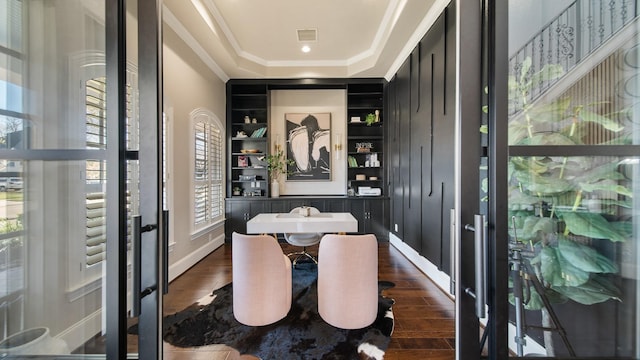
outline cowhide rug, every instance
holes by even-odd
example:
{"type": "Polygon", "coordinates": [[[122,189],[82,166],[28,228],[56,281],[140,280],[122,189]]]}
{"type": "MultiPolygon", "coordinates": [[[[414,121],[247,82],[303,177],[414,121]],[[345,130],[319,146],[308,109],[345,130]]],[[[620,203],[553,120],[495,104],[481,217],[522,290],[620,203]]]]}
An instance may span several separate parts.
{"type": "MultiPolygon", "coordinates": [[[[164,318],[164,341],[180,347],[189,347],[213,344],[225,344],[236,349],[242,354],[252,354],[266,360],[333,359],[382,359],[389,343],[394,324],[392,309],[395,300],[380,295],[377,319],[367,328],[355,330],[345,330],[336,328],[323,321],[317,311],[317,265],[303,262],[293,269],[293,290],[291,310],[285,318],[271,325],[256,327],[245,326],[235,320],[232,313],[232,284],[225,285],[197,303],[179,312],[164,318]]],[[[379,293],[383,290],[394,286],[392,282],[379,281],[379,293]]]]}

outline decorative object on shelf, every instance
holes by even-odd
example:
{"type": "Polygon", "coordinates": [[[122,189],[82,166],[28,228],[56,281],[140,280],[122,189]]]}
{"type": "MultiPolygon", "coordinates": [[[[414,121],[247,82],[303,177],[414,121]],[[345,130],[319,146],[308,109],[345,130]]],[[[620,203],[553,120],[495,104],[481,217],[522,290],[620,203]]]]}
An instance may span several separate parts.
{"type": "Polygon", "coordinates": [[[350,122],[353,123],[361,123],[361,118],[358,116],[353,116],[350,118],[350,122]]]}
{"type": "Polygon", "coordinates": [[[239,181],[255,181],[257,180],[257,176],[255,175],[239,175],[239,181]]]}
{"type": "Polygon", "coordinates": [[[350,155],[349,157],[348,155],[348,167],[352,168],[356,168],[358,167],[358,163],[355,157],[350,155]]]}
{"type": "Polygon", "coordinates": [[[244,123],[247,123],[245,124],[251,123],[251,120],[249,116],[244,116],[244,123]]]}
{"type": "Polygon", "coordinates": [[[236,186],[237,187],[234,187],[232,191],[233,191],[233,195],[235,196],[239,196],[241,195],[242,189],[240,187],[236,186]]]}
{"type": "Polygon", "coordinates": [[[249,166],[248,157],[246,156],[238,156],[238,167],[247,167],[249,166]]]}
{"type": "Polygon", "coordinates": [[[283,175],[288,173],[289,166],[294,164],[294,161],[291,159],[286,159],[283,151],[279,150],[272,154],[266,156],[267,166],[271,179],[271,197],[279,197],[279,178],[283,175]]]}
{"type": "Polygon", "coordinates": [[[236,136],[238,138],[244,138],[248,137],[246,133],[243,131],[237,131],[236,136]]]}
{"type": "Polygon", "coordinates": [[[285,126],[287,133],[287,158],[296,161],[289,168],[290,171],[287,176],[287,181],[310,180],[316,181],[321,180],[331,180],[331,113],[285,113],[285,126]]]}
{"type": "Polygon", "coordinates": [[[368,167],[380,167],[380,162],[378,159],[378,154],[376,153],[370,153],[366,155],[365,165],[363,166],[368,167]]]}
{"type": "Polygon", "coordinates": [[[257,123],[257,118],[253,117],[255,118],[252,118],[251,122],[255,124],[257,123]]]}
{"type": "Polygon", "coordinates": [[[356,152],[359,153],[370,153],[372,148],[373,148],[373,144],[370,142],[360,142],[355,144],[356,152]]]}
{"type": "Polygon", "coordinates": [[[257,129],[252,133],[250,137],[255,138],[259,138],[263,137],[266,133],[267,129],[267,127],[264,127],[257,129]]]}
{"type": "Polygon", "coordinates": [[[359,181],[363,181],[366,180],[366,175],[364,174],[356,174],[355,176],[355,180],[359,181]]]}
{"type": "Polygon", "coordinates": [[[367,126],[371,126],[372,124],[376,122],[376,115],[372,114],[374,113],[370,113],[366,115],[365,121],[367,125],[367,126]]]}
{"type": "Polygon", "coordinates": [[[374,121],[375,123],[380,122],[380,112],[377,108],[374,112],[375,114],[375,119],[374,121]]]}
{"type": "Polygon", "coordinates": [[[239,151],[244,154],[250,154],[257,153],[261,150],[257,149],[243,149],[239,151]]]}

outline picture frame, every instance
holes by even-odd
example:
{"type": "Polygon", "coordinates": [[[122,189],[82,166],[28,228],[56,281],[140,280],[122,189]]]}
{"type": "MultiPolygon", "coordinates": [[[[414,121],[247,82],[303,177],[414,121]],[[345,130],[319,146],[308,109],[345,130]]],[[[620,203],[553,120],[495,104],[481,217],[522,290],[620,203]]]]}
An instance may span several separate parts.
{"type": "Polygon", "coordinates": [[[287,181],[331,181],[331,148],[332,150],[331,141],[332,137],[331,128],[331,113],[320,112],[310,113],[285,113],[285,119],[286,139],[287,149],[286,153],[287,159],[294,160],[292,165],[288,165],[287,181]]]}

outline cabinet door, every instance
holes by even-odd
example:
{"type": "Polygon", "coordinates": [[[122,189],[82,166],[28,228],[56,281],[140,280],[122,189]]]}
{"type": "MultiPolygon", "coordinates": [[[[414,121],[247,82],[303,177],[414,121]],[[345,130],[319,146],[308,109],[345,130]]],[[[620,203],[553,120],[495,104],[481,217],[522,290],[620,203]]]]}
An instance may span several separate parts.
{"type": "Polygon", "coordinates": [[[345,212],[346,210],[345,203],[349,200],[339,199],[333,199],[329,200],[325,200],[325,206],[326,212],[345,212]]]}
{"type": "Polygon", "coordinates": [[[363,199],[350,199],[348,208],[350,213],[355,217],[358,222],[358,233],[365,233],[367,224],[366,226],[367,219],[366,215],[365,200],[363,199]]]}
{"type": "Polygon", "coordinates": [[[230,241],[231,235],[234,231],[239,233],[246,234],[246,215],[249,211],[249,202],[245,201],[227,201],[227,223],[226,230],[227,240],[230,241]]]}
{"type": "Polygon", "coordinates": [[[365,207],[366,211],[365,215],[367,219],[365,223],[365,232],[375,234],[379,241],[388,241],[388,224],[387,217],[385,213],[385,207],[387,200],[385,199],[367,199],[365,207]]]}

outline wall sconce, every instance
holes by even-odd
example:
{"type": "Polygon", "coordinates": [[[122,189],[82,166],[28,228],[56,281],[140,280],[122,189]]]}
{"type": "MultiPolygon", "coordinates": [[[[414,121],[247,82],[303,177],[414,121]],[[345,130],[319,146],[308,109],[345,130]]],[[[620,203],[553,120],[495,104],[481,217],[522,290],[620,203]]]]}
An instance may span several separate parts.
{"type": "Polygon", "coordinates": [[[334,144],[334,150],[336,155],[336,159],[340,159],[341,158],[342,146],[342,137],[340,133],[338,133],[335,135],[334,144]]]}
{"type": "Polygon", "coordinates": [[[274,148],[274,152],[276,152],[276,153],[282,150],[282,147],[280,139],[280,135],[278,134],[276,134],[275,137],[274,148]]]}

